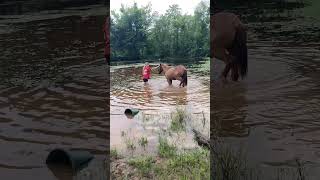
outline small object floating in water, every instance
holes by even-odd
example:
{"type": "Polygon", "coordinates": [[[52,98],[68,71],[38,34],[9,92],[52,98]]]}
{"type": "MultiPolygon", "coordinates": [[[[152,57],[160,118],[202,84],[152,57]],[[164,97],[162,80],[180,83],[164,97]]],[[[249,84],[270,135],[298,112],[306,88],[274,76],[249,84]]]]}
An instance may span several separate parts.
{"type": "Polygon", "coordinates": [[[52,171],[60,169],[69,170],[69,169],[74,173],[75,173],[86,167],[87,167],[88,163],[93,159],[93,155],[90,152],[81,150],[71,150],[57,149],[53,149],[49,154],[46,160],[46,163],[49,169],[53,170],[52,171]]]}
{"type": "Polygon", "coordinates": [[[138,109],[126,109],[124,113],[125,114],[127,118],[131,119],[140,112],[139,111],[138,109]]]}

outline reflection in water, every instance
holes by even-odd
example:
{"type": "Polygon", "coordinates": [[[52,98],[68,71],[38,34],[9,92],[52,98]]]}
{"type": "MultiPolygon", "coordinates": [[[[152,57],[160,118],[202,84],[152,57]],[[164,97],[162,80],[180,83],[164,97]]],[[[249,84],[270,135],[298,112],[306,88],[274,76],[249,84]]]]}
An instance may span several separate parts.
{"type": "Polygon", "coordinates": [[[146,103],[150,103],[152,99],[152,89],[150,85],[148,83],[147,85],[143,86],[144,90],[144,100],[146,103]]]}
{"type": "Polygon", "coordinates": [[[71,166],[64,165],[66,166],[60,165],[58,166],[54,165],[50,165],[52,166],[48,166],[48,167],[56,178],[59,180],[72,180],[74,175],[71,168],[69,167],[71,166]]]}
{"type": "MultiPolygon", "coordinates": [[[[246,88],[244,84],[231,82],[230,83],[220,86],[215,83],[215,87],[213,90],[213,99],[211,102],[211,106],[214,107],[214,120],[220,120],[220,130],[219,134],[224,137],[241,137],[248,136],[249,130],[245,125],[245,120],[247,116],[247,107],[246,92],[246,88]]],[[[211,126],[214,127],[214,125],[211,126]]]]}
{"type": "Polygon", "coordinates": [[[108,145],[106,141],[109,127],[108,116],[106,109],[107,100],[106,79],[106,69],[103,58],[103,36],[102,29],[106,11],[104,7],[88,7],[84,10],[75,9],[71,10],[62,10],[58,13],[54,12],[16,16],[1,16],[0,25],[9,29],[10,31],[0,32],[0,47],[2,51],[0,65],[0,143],[2,147],[0,157],[0,169],[1,179],[49,179],[56,179],[52,173],[46,166],[45,159],[51,150],[57,148],[73,148],[86,150],[94,154],[95,158],[88,167],[89,171],[97,169],[104,173],[101,169],[108,145]],[[85,20],[81,17],[84,13],[88,16],[85,20]]]}
{"type": "Polygon", "coordinates": [[[173,86],[169,86],[160,90],[162,91],[160,92],[159,93],[159,97],[162,99],[170,99],[171,103],[169,104],[176,105],[187,105],[187,88],[181,88],[173,86]]]}
{"type": "MultiPolygon", "coordinates": [[[[318,22],[311,18],[303,16],[299,11],[282,9],[272,3],[262,7],[243,8],[239,6],[225,6],[237,14],[241,14],[242,19],[248,24],[249,71],[247,79],[236,83],[231,83],[224,87],[214,86],[214,97],[212,97],[211,106],[214,111],[213,117],[221,118],[224,130],[222,135],[229,144],[239,147],[239,143],[245,146],[250,162],[256,162],[268,168],[283,166],[293,166],[296,158],[308,163],[308,173],[318,178],[320,165],[318,161],[319,157],[320,127],[318,121],[320,117],[320,80],[318,75],[320,64],[319,34],[314,32],[319,31],[318,22]]],[[[218,77],[219,72],[223,67],[218,60],[214,64],[213,78],[218,77]]]]}

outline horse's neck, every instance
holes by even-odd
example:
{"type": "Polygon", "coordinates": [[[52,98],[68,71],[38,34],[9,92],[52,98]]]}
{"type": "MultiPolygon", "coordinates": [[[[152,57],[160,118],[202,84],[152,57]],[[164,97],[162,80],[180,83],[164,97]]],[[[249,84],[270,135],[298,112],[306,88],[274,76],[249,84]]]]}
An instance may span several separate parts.
{"type": "Polygon", "coordinates": [[[162,68],[164,72],[168,71],[171,67],[167,65],[163,65],[162,68]]]}

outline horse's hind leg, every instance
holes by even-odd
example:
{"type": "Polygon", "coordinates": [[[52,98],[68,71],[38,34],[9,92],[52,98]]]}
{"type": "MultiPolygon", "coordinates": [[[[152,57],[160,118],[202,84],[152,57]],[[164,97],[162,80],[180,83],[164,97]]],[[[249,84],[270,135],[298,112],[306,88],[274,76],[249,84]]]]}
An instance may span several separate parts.
{"type": "Polygon", "coordinates": [[[224,82],[228,81],[226,79],[229,72],[231,68],[231,61],[232,57],[227,49],[221,48],[216,48],[214,49],[215,57],[219,58],[224,62],[225,62],[226,65],[224,70],[221,74],[220,77],[224,82]]]}
{"type": "Polygon", "coordinates": [[[227,63],[223,72],[222,71],[222,75],[225,79],[226,78],[232,66],[231,62],[230,64],[229,62],[228,65],[227,63]]]}
{"type": "Polygon", "coordinates": [[[167,79],[167,81],[170,87],[172,84],[172,80],[171,79],[167,79]]]}
{"type": "Polygon", "coordinates": [[[232,63],[232,67],[231,76],[233,81],[238,81],[239,75],[238,69],[238,65],[236,63],[232,63]]]}
{"type": "Polygon", "coordinates": [[[179,86],[180,87],[182,87],[180,86],[185,87],[186,84],[182,79],[179,86]]]}
{"type": "Polygon", "coordinates": [[[226,81],[227,76],[231,68],[232,64],[231,63],[227,63],[224,70],[221,74],[221,79],[222,77],[223,81],[226,81]]]}

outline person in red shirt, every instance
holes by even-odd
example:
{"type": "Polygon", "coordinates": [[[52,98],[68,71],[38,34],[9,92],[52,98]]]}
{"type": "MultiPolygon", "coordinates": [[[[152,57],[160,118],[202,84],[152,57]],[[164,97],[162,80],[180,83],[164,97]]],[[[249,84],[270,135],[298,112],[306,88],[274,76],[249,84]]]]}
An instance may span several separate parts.
{"type": "Polygon", "coordinates": [[[142,70],[142,71],[143,80],[146,84],[148,81],[151,77],[151,68],[149,64],[147,63],[145,63],[145,65],[142,70]]]}

